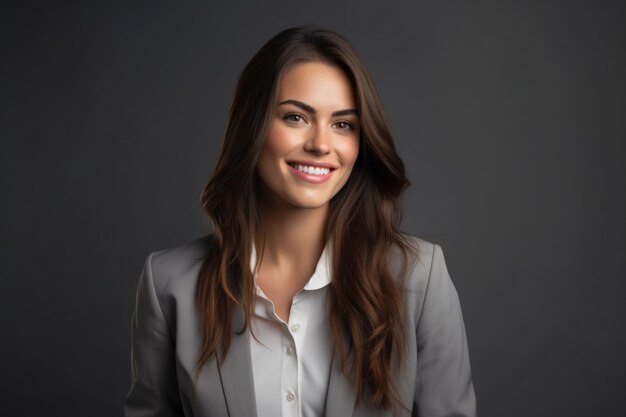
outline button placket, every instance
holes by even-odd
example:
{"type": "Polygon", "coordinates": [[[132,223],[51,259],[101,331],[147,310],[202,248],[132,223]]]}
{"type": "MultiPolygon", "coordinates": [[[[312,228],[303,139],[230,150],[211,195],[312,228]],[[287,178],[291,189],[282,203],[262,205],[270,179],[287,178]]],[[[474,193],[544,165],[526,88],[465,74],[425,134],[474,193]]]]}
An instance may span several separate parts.
{"type": "Polygon", "coordinates": [[[307,297],[306,291],[300,291],[293,299],[289,319],[289,329],[294,341],[294,349],[297,354],[301,348],[302,350],[302,340],[303,340],[306,328],[307,316],[307,311],[309,307],[309,300],[307,297]]]}
{"type": "Polygon", "coordinates": [[[302,298],[302,292],[293,297],[288,322],[283,324],[283,343],[285,356],[283,362],[283,377],[281,387],[283,390],[283,415],[298,417],[300,414],[300,408],[298,394],[300,391],[300,371],[299,350],[303,340],[306,323],[306,315],[304,310],[307,304],[302,298]]]}
{"type": "Polygon", "coordinates": [[[282,364],[282,368],[281,389],[283,393],[283,416],[288,416],[299,417],[299,409],[297,396],[298,390],[298,370],[299,365],[296,353],[293,335],[290,331],[288,324],[283,322],[282,329],[282,338],[283,350],[287,355],[283,357],[282,364]]]}

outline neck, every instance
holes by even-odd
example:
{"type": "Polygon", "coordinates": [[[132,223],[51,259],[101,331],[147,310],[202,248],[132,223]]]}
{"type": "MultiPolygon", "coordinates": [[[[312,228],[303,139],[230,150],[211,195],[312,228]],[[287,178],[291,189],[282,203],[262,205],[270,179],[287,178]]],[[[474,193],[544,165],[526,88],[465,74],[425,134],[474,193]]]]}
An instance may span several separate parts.
{"type": "MultiPolygon", "coordinates": [[[[293,265],[315,265],[324,248],[326,239],[325,232],[329,211],[329,205],[313,208],[304,208],[296,207],[282,200],[278,201],[269,199],[262,202],[260,206],[261,210],[263,228],[262,232],[265,239],[264,262],[267,261],[280,268],[284,266],[288,268],[293,265]]],[[[259,249],[259,239],[256,240],[255,245],[259,249]]]]}

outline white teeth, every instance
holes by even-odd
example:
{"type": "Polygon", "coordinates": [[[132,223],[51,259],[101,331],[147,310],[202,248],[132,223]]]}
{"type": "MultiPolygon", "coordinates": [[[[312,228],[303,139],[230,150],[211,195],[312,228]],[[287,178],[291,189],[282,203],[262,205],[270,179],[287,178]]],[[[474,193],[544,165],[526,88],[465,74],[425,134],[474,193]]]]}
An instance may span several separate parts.
{"type": "Polygon", "coordinates": [[[309,166],[305,166],[297,164],[291,164],[291,166],[297,169],[302,172],[312,175],[317,175],[319,176],[326,175],[330,172],[330,168],[324,168],[309,166]]]}

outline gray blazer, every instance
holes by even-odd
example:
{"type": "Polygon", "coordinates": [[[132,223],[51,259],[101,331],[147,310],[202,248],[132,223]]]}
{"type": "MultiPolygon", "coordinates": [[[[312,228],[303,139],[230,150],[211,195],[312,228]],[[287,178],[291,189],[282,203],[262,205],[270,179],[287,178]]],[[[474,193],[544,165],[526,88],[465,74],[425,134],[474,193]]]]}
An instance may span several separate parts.
{"type": "MultiPolygon", "coordinates": [[[[177,416],[220,417],[256,417],[256,406],[248,331],[236,336],[235,330],[243,328],[243,310],[236,306],[233,316],[233,336],[230,350],[223,364],[214,359],[205,364],[198,378],[196,404],[194,409],[194,366],[201,342],[198,317],[194,308],[194,292],[203,257],[212,241],[212,236],[207,236],[180,247],[151,253],[147,258],[139,281],[131,327],[131,387],[124,404],[124,416],[129,417],[172,417],[177,416]]],[[[406,363],[395,377],[403,403],[412,410],[412,416],[429,417],[468,417],[476,415],[476,401],[472,381],[466,335],[458,295],[449,277],[441,246],[411,236],[418,248],[420,258],[412,265],[406,291],[407,301],[406,306],[409,353],[406,363]]],[[[335,352],[332,362],[325,411],[327,417],[341,417],[392,416],[388,413],[362,404],[355,406],[355,396],[350,381],[339,371],[338,356],[335,352]]]]}

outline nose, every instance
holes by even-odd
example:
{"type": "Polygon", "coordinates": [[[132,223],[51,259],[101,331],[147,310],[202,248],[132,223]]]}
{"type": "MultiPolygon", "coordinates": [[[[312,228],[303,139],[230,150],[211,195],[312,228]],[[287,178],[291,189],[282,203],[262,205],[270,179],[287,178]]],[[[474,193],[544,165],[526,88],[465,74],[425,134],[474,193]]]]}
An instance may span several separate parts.
{"type": "Polygon", "coordinates": [[[325,130],[324,127],[318,126],[313,129],[313,130],[304,145],[304,149],[309,152],[321,155],[327,154],[331,151],[332,147],[330,133],[325,130]]]}

